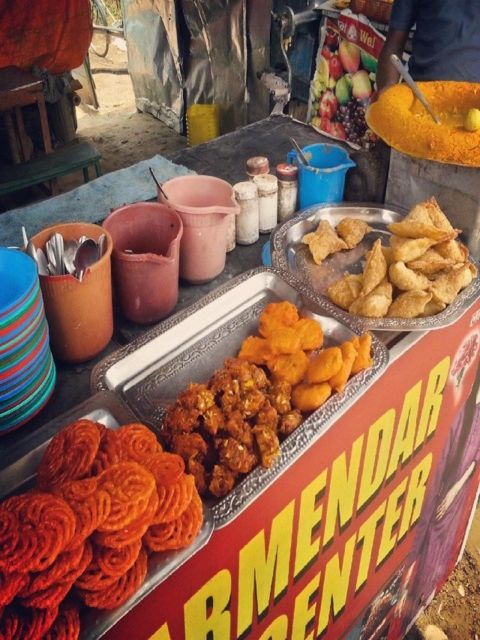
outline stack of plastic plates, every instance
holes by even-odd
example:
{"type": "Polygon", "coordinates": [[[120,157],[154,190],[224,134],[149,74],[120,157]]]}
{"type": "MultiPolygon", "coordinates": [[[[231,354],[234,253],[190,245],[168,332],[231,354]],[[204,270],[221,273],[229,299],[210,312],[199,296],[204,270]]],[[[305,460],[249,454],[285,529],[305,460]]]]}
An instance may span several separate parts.
{"type": "Polygon", "coordinates": [[[49,346],[48,328],[45,317],[42,296],[39,286],[36,264],[30,257],[18,250],[0,248],[0,435],[24,424],[29,420],[46,404],[54,389],[56,377],[55,367],[49,346]]]}

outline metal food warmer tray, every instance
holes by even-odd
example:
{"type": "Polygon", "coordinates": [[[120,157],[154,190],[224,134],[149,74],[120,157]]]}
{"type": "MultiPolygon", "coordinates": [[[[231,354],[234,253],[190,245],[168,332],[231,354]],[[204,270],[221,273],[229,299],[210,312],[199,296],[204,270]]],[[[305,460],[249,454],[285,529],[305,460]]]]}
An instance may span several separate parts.
{"type": "MultiPolygon", "coordinates": [[[[388,239],[391,234],[386,227],[391,223],[400,221],[407,213],[399,209],[381,207],[377,204],[344,203],[339,205],[315,205],[302,211],[275,229],[271,237],[272,265],[282,273],[288,273],[319,297],[329,301],[326,292],[329,286],[342,277],[347,271],[351,273],[361,273],[365,256],[378,238],[388,239]],[[315,230],[321,220],[327,220],[334,228],[341,219],[347,217],[356,218],[366,222],[374,229],[354,249],[338,252],[328,257],[319,265],[315,264],[308,248],[302,241],[304,235],[315,230]]],[[[480,296],[480,278],[477,277],[471,284],[461,291],[452,304],[448,305],[443,311],[433,316],[413,319],[389,318],[367,318],[353,315],[335,305],[336,315],[342,322],[348,323],[354,320],[360,323],[364,330],[399,332],[422,331],[442,328],[455,322],[471,305],[480,296]]]]}
{"type": "MultiPolygon", "coordinates": [[[[237,354],[242,342],[248,335],[257,334],[259,316],[267,303],[283,300],[288,300],[298,306],[302,315],[319,321],[323,329],[326,346],[337,344],[363,332],[362,324],[352,318],[340,319],[335,305],[313,293],[310,288],[295,280],[287,273],[282,274],[267,268],[258,268],[245,273],[214,291],[187,309],[173,316],[99,363],[92,372],[92,389],[97,391],[107,389],[118,393],[136,415],[155,430],[160,425],[167,406],[192,382],[206,382],[216,369],[220,368],[226,358],[237,354]]],[[[225,526],[258,497],[342,414],[347,410],[386,367],[389,361],[389,351],[377,338],[373,335],[373,367],[352,377],[342,393],[334,394],[281,443],[279,456],[271,468],[256,467],[225,497],[211,502],[215,529],[225,526]]]]}

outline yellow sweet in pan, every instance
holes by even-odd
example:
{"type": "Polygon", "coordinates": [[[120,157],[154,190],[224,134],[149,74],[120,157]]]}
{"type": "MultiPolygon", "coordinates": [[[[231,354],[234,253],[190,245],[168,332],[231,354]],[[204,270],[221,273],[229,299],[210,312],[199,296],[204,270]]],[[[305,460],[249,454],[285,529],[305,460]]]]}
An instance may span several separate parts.
{"type": "Polygon", "coordinates": [[[480,83],[439,81],[437,82],[418,82],[419,86],[435,113],[439,116],[441,124],[436,124],[406,84],[394,85],[380,95],[379,99],[368,108],[366,116],[368,126],[388,144],[399,151],[417,157],[455,164],[480,167],[480,130],[472,132],[465,128],[465,116],[470,109],[480,107],[480,83]]]}

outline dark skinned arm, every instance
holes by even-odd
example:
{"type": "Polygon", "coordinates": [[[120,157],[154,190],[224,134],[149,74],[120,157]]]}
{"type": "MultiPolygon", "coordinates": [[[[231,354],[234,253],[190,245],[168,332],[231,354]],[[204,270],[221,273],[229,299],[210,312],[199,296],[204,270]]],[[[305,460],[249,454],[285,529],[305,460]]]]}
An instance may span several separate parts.
{"type": "Polygon", "coordinates": [[[409,32],[407,31],[401,31],[390,28],[386,40],[379,57],[376,78],[377,88],[379,93],[398,82],[399,75],[391,63],[390,58],[391,54],[396,54],[401,60],[409,32]]]}

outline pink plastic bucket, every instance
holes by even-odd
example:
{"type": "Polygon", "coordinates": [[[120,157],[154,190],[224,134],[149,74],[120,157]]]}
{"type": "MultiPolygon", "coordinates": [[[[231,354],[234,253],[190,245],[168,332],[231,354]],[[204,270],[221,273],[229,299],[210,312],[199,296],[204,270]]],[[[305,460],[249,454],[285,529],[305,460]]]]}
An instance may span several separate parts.
{"type": "Polygon", "coordinates": [[[225,264],[227,244],[227,224],[229,215],[238,214],[240,210],[235,200],[233,189],[229,183],[216,177],[196,175],[188,175],[174,178],[164,183],[162,187],[167,196],[168,202],[159,190],[158,197],[159,201],[169,205],[179,214],[183,222],[184,230],[180,251],[180,277],[192,283],[198,284],[210,281],[223,271],[225,264]]]}
{"type": "Polygon", "coordinates": [[[180,242],[183,230],[182,221],[178,214],[169,207],[156,203],[137,203],[124,206],[112,212],[102,224],[111,234],[113,242],[112,262],[115,287],[123,314],[129,319],[137,323],[146,324],[158,321],[170,313],[175,306],[178,298],[179,260],[180,242]]]}

